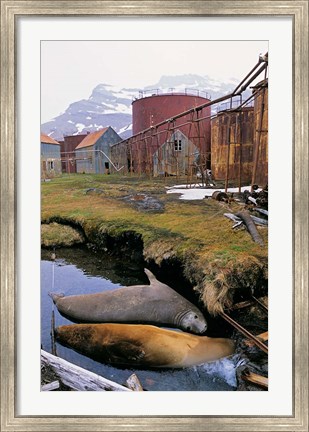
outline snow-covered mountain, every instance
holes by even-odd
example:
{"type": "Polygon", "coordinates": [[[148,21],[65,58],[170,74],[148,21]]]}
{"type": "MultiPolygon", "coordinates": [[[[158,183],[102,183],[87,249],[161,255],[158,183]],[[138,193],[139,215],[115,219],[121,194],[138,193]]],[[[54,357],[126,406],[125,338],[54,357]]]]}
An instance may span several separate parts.
{"type": "Polygon", "coordinates": [[[191,74],[186,75],[172,76],[162,76],[158,82],[152,85],[147,86],[143,89],[129,88],[121,88],[105,84],[99,84],[93,90],[89,98],[71,103],[65,111],[50,121],[41,125],[41,131],[57,140],[62,140],[63,136],[76,134],[88,131],[95,131],[103,127],[110,126],[124,139],[132,135],[132,109],[131,105],[134,98],[138,98],[141,90],[146,91],[153,89],[158,89],[163,92],[182,92],[190,90],[199,91],[201,96],[205,96],[206,92],[214,99],[228,93],[237,86],[238,80],[232,79],[227,82],[221,82],[210,77],[191,74]]]}

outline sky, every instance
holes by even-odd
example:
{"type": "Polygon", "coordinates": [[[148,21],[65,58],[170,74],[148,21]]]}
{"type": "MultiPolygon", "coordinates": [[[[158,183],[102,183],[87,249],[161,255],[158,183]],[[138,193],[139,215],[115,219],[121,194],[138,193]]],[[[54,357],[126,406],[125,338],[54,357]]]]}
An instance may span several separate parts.
{"type": "Polygon", "coordinates": [[[162,75],[172,75],[195,74],[203,76],[207,75],[216,80],[227,82],[233,78],[239,81],[253,68],[258,61],[259,55],[268,52],[268,41],[263,41],[41,41],[41,123],[47,122],[66,110],[70,103],[83,99],[88,99],[94,87],[102,83],[113,85],[122,88],[135,88],[142,89],[146,86],[156,84],[162,75]]]}

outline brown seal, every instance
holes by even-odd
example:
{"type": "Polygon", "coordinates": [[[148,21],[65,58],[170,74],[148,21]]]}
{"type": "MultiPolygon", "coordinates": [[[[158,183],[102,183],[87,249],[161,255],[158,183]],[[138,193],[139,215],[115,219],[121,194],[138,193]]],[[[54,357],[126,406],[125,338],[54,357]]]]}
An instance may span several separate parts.
{"type": "Polygon", "coordinates": [[[156,278],[148,269],[144,269],[150,281],[150,285],[140,285],[124,287],[109,291],[93,294],[65,296],[54,293],[49,294],[52,298],[59,312],[72,321],[79,323],[142,323],[160,325],[168,327],[176,327],[189,332],[200,334],[205,332],[207,328],[207,323],[202,313],[198,308],[167,285],[160,282],[156,278]]]}
{"type": "Polygon", "coordinates": [[[143,367],[164,368],[182,368],[201,364],[233,354],[234,350],[234,344],[232,340],[223,338],[212,338],[205,336],[199,336],[177,331],[168,330],[149,325],[107,324],[76,324],[61,326],[55,329],[56,341],[100,362],[124,365],[131,365],[143,367]]]}

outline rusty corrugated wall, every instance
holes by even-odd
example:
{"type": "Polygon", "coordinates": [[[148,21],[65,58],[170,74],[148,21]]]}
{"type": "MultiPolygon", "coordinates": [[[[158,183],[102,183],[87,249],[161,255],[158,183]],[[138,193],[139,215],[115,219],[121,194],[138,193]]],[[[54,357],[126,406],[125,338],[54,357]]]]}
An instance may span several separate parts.
{"type": "Polygon", "coordinates": [[[254,87],[253,92],[256,95],[254,107],[254,130],[255,132],[253,160],[255,160],[257,148],[258,148],[256,174],[252,182],[264,187],[268,182],[268,80],[263,80],[254,87]]]}
{"type": "Polygon", "coordinates": [[[235,181],[241,179],[241,182],[250,182],[252,177],[253,148],[254,130],[254,111],[253,107],[244,108],[240,111],[224,111],[219,113],[211,122],[211,166],[213,178],[217,180],[225,180],[228,171],[228,179],[235,181]]]}

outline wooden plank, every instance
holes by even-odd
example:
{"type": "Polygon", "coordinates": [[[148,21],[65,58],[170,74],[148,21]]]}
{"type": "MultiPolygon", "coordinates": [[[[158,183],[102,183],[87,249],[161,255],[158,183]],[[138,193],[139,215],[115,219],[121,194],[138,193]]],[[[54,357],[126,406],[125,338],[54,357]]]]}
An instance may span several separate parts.
{"type": "Polygon", "coordinates": [[[46,384],[41,386],[41,391],[52,391],[57,389],[61,386],[60,385],[59,381],[54,381],[50,383],[48,383],[46,384]]]}
{"type": "MultiPolygon", "coordinates": [[[[261,340],[262,341],[268,341],[268,332],[268,331],[255,336],[257,338],[261,340]]],[[[255,344],[254,343],[252,340],[248,339],[245,339],[247,340],[244,340],[245,345],[249,347],[251,347],[255,344]]]]}
{"type": "Polygon", "coordinates": [[[73,364],[65,360],[55,356],[41,349],[41,362],[43,365],[51,367],[63,383],[74,390],[81,391],[132,391],[132,390],[87,370],[73,364]]]}
{"type": "Polygon", "coordinates": [[[249,383],[257,385],[267,390],[268,390],[268,378],[249,371],[241,375],[241,378],[245,381],[249,383]]]}
{"type": "Polygon", "coordinates": [[[268,341],[268,331],[264,332],[258,335],[256,335],[256,337],[263,341],[268,341]]]}
{"type": "Polygon", "coordinates": [[[245,301],[234,304],[230,309],[229,307],[229,311],[236,310],[237,310],[248,307],[254,305],[254,301],[250,300],[245,301]]]}
{"type": "Polygon", "coordinates": [[[135,373],[133,373],[126,381],[127,387],[134,391],[143,391],[143,388],[141,384],[139,379],[135,373]]]}

